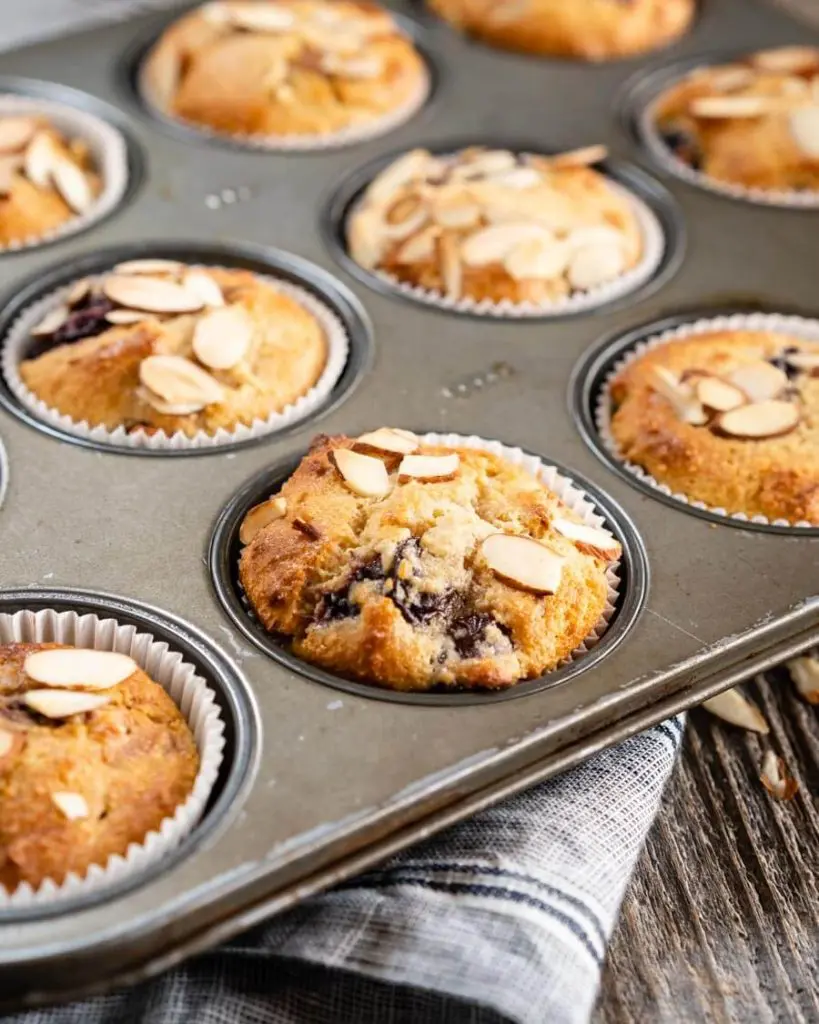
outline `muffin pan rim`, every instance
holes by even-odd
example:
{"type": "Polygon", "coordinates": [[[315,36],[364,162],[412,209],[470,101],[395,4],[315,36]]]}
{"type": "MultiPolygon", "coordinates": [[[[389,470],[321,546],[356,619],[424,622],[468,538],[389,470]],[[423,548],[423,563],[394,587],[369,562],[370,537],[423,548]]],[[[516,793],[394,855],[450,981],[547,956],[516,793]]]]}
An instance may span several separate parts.
{"type": "Polygon", "coordinates": [[[633,631],[646,604],[650,587],[650,565],[643,540],[635,524],[623,508],[600,487],[581,474],[552,459],[517,445],[508,445],[539,459],[582,489],[623,547],[623,556],[619,563],[620,591],[614,614],[606,630],[592,649],[580,655],[572,663],[561,666],[534,679],[523,680],[501,690],[470,690],[453,692],[403,691],[345,678],[302,659],[293,654],[258,622],[243,594],[238,578],[238,531],[246,511],[269,495],[291,474],[307,452],[304,448],[283,456],[245,482],[221,510],[214,523],[208,546],[207,560],[211,586],[222,610],[247,639],[285,669],[309,681],[361,697],[400,704],[433,707],[457,707],[490,705],[534,695],[571,682],[579,674],[597,665],[624,642],[633,631]]]}
{"type": "Polygon", "coordinates": [[[254,783],[262,747],[263,730],[255,695],[240,669],[202,630],[177,615],[141,601],[115,594],[83,588],[14,588],[0,588],[0,612],[7,613],[29,610],[76,611],[114,618],[121,624],[132,624],[142,631],[154,634],[193,664],[218,695],[227,730],[225,755],[213,793],[202,818],[177,846],[154,862],[113,884],[84,894],[28,907],[0,910],[0,927],[60,917],[112,902],[145,886],[210,844],[235,822],[254,783]]]}

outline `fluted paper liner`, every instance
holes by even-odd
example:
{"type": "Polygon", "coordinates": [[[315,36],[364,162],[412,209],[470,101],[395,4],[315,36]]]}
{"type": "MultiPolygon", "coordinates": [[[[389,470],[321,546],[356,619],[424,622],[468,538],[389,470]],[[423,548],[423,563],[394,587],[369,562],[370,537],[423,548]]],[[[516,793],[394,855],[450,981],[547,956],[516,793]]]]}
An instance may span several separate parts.
{"type": "Polygon", "coordinates": [[[400,106],[378,117],[358,125],[351,125],[332,133],[295,133],[276,135],[231,133],[223,132],[198,122],[175,116],[165,111],[152,93],[143,67],[140,71],[138,82],[140,95],[154,117],[171,127],[184,129],[209,139],[257,150],[273,152],[310,152],[340,148],[363,142],[386,134],[402,125],[417,113],[426,103],[431,91],[431,76],[424,62],[422,75],[413,94],[400,106]]]}
{"type": "Polygon", "coordinates": [[[378,269],[369,272],[400,294],[424,304],[456,312],[501,318],[515,318],[561,316],[589,311],[633,292],[652,278],[661,264],[666,248],[666,239],[660,221],[648,205],[632,193],[612,180],[608,180],[609,187],[618,192],[630,204],[641,233],[643,248],[642,256],[636,265],[613,280],[587,290],[578,291],[556,300],[542,303],[481,300],[471,298],[451,299],[439,292],[403,281],[393,275],[378,269]]]}
{"type": "MultiPolygon", "coordinates": [[[[43,422],[75,436],[98,443],[122,446],[138,450],[171,451],[194,449],[210,449],[260,437],[283,429],[310,416],[326,401],[343,372],[349,355],[349,340],[345,327],[333,310],[309,290],[284,280],[257,274],[258,278],[298,303],[316,318],[323,329],[327,344],[327,360],[319,380],[303,395],[279,412],[254,421],[250,426],[238,424],[229,430],[220,428],[212,434],[201,430],[192,438],[179,431],[170,435],[161,430],[150,434],[145,431],[128,432],[123,425],[111,431],[103,426],[92,426],[86,421],[79,422],[49,406],[28,388],[20,376],[19,365],[31,343],[31,330],[50,311],[61,305],[76,281],[34,302],[15,320],[2,344],[1,370],[11,390],[24,406],[43,422]]],[[[213,264],[200,269],[217,269],[213,264]]]]}
{"type": "Polygon", "coordinates": [[[52,124],[69,138],[79,138],[88,145],[101,183],[101,190],[86,213],[75,214],[63,223],[41,234],[10,242],[0,247],[0,251],[13,251],[40,245],[78,232],[110,214],[122,201],[128,186],[129,177],[127,149],[123,135],[111,125],[94,115],[62,103],[14,94],[0,94],[0,117],[38,115],[46,117],[52,124]]]}
{"type": "MultiPolygon", "coordinates": [[[[588,526],[610,530],[605,518],[597,510],[591,498],[576,483],[543,460],[516,447],[511,447],[495,440],[490,440],[474,435],[468,435],[427,433],[418,435],[420,441],[425,444],[456,448],[469,448],[486,451],[529,472],[539,480],[588,526]]],[[[598,644],[606,631],[615,612],[621,582],[618,562],[609,563],[606,570],[607,590],[607,601],[600,619],[584,641],[566,658],[556,668],[572,663],[598,644]]],[[[255,618],[252,606],[242,591],[242,600],[250,616],[255,618]]],[[[521,685],[528,680],[522,679],[516,685],[521,685]]]]}
{"type": "Polygon", "coordinates": [[[819,209],[819,190],[795,190],[752,188],[717,180],[703,172],[696,170],[675,155],[664,141],[656,126],[656,111],[664,93],[681,79],[674,79],[664,83],[660,94],[656,95],[641,111],[637,119],[637,127],[643,142],[656,161],[668,172],[687,183],[720,195],[757,204],[799,209],[819,209]]]}
{"type": "Polygon", "coordinates": [[[20,642],[54,642],[130,655],[147,674],[164,688],[180,709],[194,735],[200,759],[200,766],[191,793],[171,816],[165,818],[157,830],[148,833],[141,843],[132,843],[124,853],[112,855],[104,866],[91,865],[83,878],[71,872],[60,885],[47,879],[36,890],[25,882],[9,893],[0,885],[0,910],[27,908],[99,891],[139,872],[173,849],[195,826],[202,814],[217,778],[224,753],[224,723],[214,692],[197,673],[197,669],[165,643],[131,625],[121,625],[116,619],[49,609],[0,614],[0,644],[20,642]]]}
{"type": "Polygon", "coordinates": [[[612,381],[627,366],[650,350],[662,345],[700,335],[723,331],[753,331],[782,333],[819,343],[819,320],[776,314],[753,313],[723,316],[698,320],[649,337],[624,353],[607,376],[596,399],[594,417],[599,436],[605,448],[629,473],[658,491],[685,506],[710,512],[732,520],[757,524],[791,527],[796,531],[800,528],[809,528],[817,525],[806,521],[795,522],[780,518],[772,520],[760,515],[751,516],[740,512],[732,513],[721,507],[715,507],[674,491],[667,485],[661,483],[641,467],[624,458],[611,431],[612,406],[610,388],[612,381]]]}

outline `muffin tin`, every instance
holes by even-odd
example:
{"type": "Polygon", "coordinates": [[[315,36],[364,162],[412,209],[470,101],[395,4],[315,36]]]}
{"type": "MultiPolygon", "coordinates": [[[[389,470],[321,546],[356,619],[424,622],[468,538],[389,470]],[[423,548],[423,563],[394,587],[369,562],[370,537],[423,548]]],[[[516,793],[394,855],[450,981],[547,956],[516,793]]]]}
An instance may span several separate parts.
{"type": "Polygon", "coordinates": [[[811,33],[782,14],[743,0],[706,0],[692,33],[667,52],[644,59],[597,66],[522,57],[470,43],[409,1],[391,6],[417,23],[418,38],[436,70],[436,97],[414,119],[387,136],[345,149],[302,154],[256,153],[169,130],[146,111],[131,86],[132,41],[159,33],[173,15],[147,17],[1,56],[0,89],[47,89],[49,95],[104,105],[129,140],[136,172],[129,202],[83,235],[0,258],[0,308],[7,321],[26,299],[123,255],[155,254],[254,267],[295,279],[327,298],[351,330],[352,357],[331,400],[310,419],[255,442],[203,453],[152,454],[103,450],[45,428],[0,388],[0,436],[7,450],[9,487],[0,514],[0,610],[71,606],[136,621],[192,659],[220,693],[232,733],[220,787],[200,826],[167,859],[105,896],[0,918],[0,1009],[37,1004],[136,980],[223,939],[423,837],[808,647],[819,637],[819,529],[760,529],[709,518],[650,493],[599,453],[588,404],[612,344],[656,330],[658,322],[753,309],[816,316],[817,213],[738,203],[669,177],[653,181],[652,161],[611,111],[612,96],[625,97],[628,79],[718,45],[742,50],[806,40],[811,33]],[[316,431],[358,433],[385,424],[495,438],[553,461],[588,489],[625,545],[623,597],[609,635],[570,672],[484,698],[406,702],[350,683],[343,693],[259,634],[235,590],[235,529],[242,510],[298,460],[316,431]],[[657,198],[668,239],[666,262],[649,287],[591,313],[526,322],[448,313],[400,298],[356,273],[338,247],[338,211],[365,166],[408,146],[451,147],[467,140],[500,144],[514,139],[547,152],[605,141],[612,151],[611,166],[657,198]]]}

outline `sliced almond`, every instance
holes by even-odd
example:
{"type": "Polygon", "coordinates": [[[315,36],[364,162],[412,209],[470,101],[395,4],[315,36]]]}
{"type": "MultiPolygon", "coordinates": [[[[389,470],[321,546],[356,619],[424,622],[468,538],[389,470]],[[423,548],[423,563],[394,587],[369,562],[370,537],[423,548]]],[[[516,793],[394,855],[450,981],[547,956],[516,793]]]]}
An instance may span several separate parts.
{"type": "Polygon", "coordinates": [[[747,400],[745,393],[738,388],[715,377],[704,376],[698,379],[694,386],[696,396],[704,407],[720,412],[726,412],[745,404],[747,400]]]}
{"type": "Polygon", "coordinates": [[[409,433],[390,428],[379,428],[374,431],[360,435],[356,440],[356,445],[396,454],[410,454],[416,451],[420,445],[416,436],[409,433]]]}
{"type": "Polygon", "coordinates": [[[92,289],[92,283],[90,279],[85,278],[76,282],[71,288],[66,297],[66,302],[69,307],[73,308],[82,302],[90,293],[92,289]]]}
{"type": "Polygon", "coordinates": [[[461,154],[459,161],[451,168],[451,176],[453,180],[469,180],[491,176],[509,171],[516,167],[517,163],[516,157],[511,152],[504,150],[478,150],[471,154],[461,154]]]}
{"type": "Polygon", "coordinates": [[[57,689],[42,689],[27,691],[23,696],[23,701],[29,708],[46,717],[56,719],[65,718],[99,709],[110,702],[111,697],[107,695],[57,689]]]}
{"type": "Polygon", "coordinates": [[[251,31],[279,33],[290,28],[296,23],[295,14],[284,5],[268,3],[250,2],[232,2],[224,5],[227,20],[235,27],[251,31]]]}
{"type": "Polygon", "coordinates": [[[534,239],[518,244],[504,259],[504,268],[510,276],[517,280],[533,279],[540,280],[550,280],[563,274],[567,268],[570,258],[570,252],[565,243],[556,240],[548,241],[534,239]]]}
{"type": "Polygon", "coordinates": [[[796,405],[787,401],[770,400],[748,404],[720,415],[715,422],[713,428],[717,433],[741,439],[755,440],[766,439],[786,435],[796,428],[800,420],[800,411],[796,405]]]}
{"type": "Polygon", "coordinates": [[[187,416],[201,411],[208,404],[203,398],[197,401],[184,403],[171,403],[166,401],[146,387],[142,386],[136,389],[137,396],[161,414],[172,416],[187,416]]]}
{"type": "Polygon", "coordinates": [[[280,495],[276,495],[252,507],[245,516],[240,527],[239,536],[240,543],[244,545],[250,544],[257,534],[270,523],[285,516],[287,509],[286,499],[280,495]]]}
{"type": "Polygon", "coordinates": [[[64,816],[69,820],[81,820],[90,817],[90,809],[86,800],[81,794],[73,792],[61,791],[51,793],[51,800],[64,816]]]}
{"type": "Polygon", "coordinates": [[[440,268],[445,296],[452,301],[456,301],[461,298],[463,287],[463,266],[461,260],[460,247],[455,236],[445,233],[439,240],[439,252],[440,268]]]}
{"type": "Polygon", "coordinates": [[[202,364],[212,369],[227,370],[238,364],[245,356],[251,344],[254,329],[253,323],[243,306],[229,306],[214,310],[201,317],[195,325],[192,343],[193,352],[202,364]]]}
{"type": "Polygon", "coordinates": [[[738,65],[715,69],[707,77],[707,85],[718,92],[725,93],[744,88],[756,80],[755,73],[750,68],[738,65]]]}
{"type": "Polygon", "coordinates": [[[672,405],[677,416],[685,422],[695,426],[703,425],[708,422],[708,418],[702,405],[693,393],[691,388],[682,382],[670,371],[665,366],[655,365],[651,367],[651,387],[668,400],[672,405]]]}
{"type": "Polygon", "coordinates": [[[819,69],[819,48],[814,47],[793,45],[763,50],[751,55],[750,62],[756,67],[766,71],[785,74],[800,74],[819,69]]]}
{"type": "Polygon", "coordinates": [[[565,152],[547,157],[549,164],[556,169],[581,166],[590,166],[601,162],[607,158],[608,150],[605,145],[597,144],[565,152]]]}
{"type": "Polygon", "coordinates": [[[152,392],[173,405],[184,405],[202,403],[206,405],[223,401],[224,393],[220,384],[211,376],[194,363],[183,357],[171,355],[156,355],[148,357],[141,362],[139,372],[141,383],[152,392]]]}
{"type": "Polygon", "coordinates": [[[392,227],[414,222],[418,214],[425,209],[419,195],[408,195],[398,200],[388,208],[384,216],[385,223],[392,227]]]}
{"type": "Polygon", "coordinates": [[[151,314],[125,309],[115,309],[105,314],[105,319],[110,323],[116,325],[129,325],[142,322],[151,314]]]}
{"type": "Polygon", "coordinates": [[[112,301],[124,307],[149,312],[176,314],[199,311],[203,305],[201,297],[179,284],[159,278],[136,275],[111,275],[104,280],[102,288],[106,296],[112,301]]]}
{"type": "Polygon", "coordinates": [[[760,780],[768,792],[778,800],[787,801],[792,799],[798,791],[799,785],[795,778],[789,773],[784,760],[769,749],[764,756],[761,768],[760,780]]]}
{"type": "Polygon", "coordinates": [[[791,677],[799,693],[811,704],[819,704],[819,657],[813,656],[805,656],[788,661],[787,667],[791,677]]]}
{"type": "Polygon", "coordinates": [[[698,97],[691,101],[689,111],[693,116],[706,119],[733,118],[755,118],[782,111],[782,101],[774,97],[762,95],[719,95],[698,97]]]}
{"type": "Polygon", "coordinates": [[[578,549],[606,561],[614,561],[620,558],[622,551],[620,543],[607,531],[563,518],[555,518],[551,523],[552,528],[565,537],[575,543],[578,549]]]}
{"type": "Polygon", "coordinates": [[[742,366],[729,375],[729,382],[740,389],[753,402],[758,402],[777,397],[784,390],[788,387],[789,383],[786,373],[776,366],[764,360],[760,360],[742,366]]]}
{"type": "Polygon", "coordinates": [[[536,240],[546,243],[552,241],[553,237],[549,231],[541,226],[530,222],[512,222],[503,224],[497,224],[481,229],[464,241],[462,245],[462,256],[465,263],[470,266],[484,266],[503,261],[515,247],[525,242],[536,240]]]}
{"type": "Polygon", "coordinates": [[[348,224],[347,241],[350,254],[354,261],[364,268],[370,270],[375,268],[383,256],[387,246],[387,233],[380,212],[374,209],[360,209],[353,214],[348,224]]]}
{"type": "Polygon", "coordinates": [[[481,218],[481,209],[479,205],[466,199],[458,201],[436,202],[432,210],[433,220],[439,225],[445,228],[456,229],[466,229],[477,225],[481,218]]]}
{"type": "Polygon", "coordinates": [[[330,458],[346,483],[353,492],[363,497],[382,498],[390,492],[390,483],[385,464],[379,459],[346,449],[336,449],[331,451],[330,458]]]}
{"type": "Polygon", "coordinates": [[[138,668],[136,662],[127,655],[115,652],[76,648],[56,648],[29,653],[24,662],[23,670],[30,679],[53,688],[66,688],[79,687],[89,690],[103,690],[119,684],[131,676],[138,668]]]}
{"type": "Polygon", "coordinates": [[[460,456],[457,452],[439,456],[431,455],[405,455],[400,464],[398,470],[399,480],[403,481],[411,479],[426,481],[438,481],[451,479],[458,471],[460,463],[460,456]]]}
{"type": "Polygon", "coordinates": [[[597,247],[624,246],[624,237],[622,233],[614,228],[602,225],[588,225],[573,229],[565,236],[565,242],[573,253],[589,247],[597,247]]]}
{"type": "Polygon", "coordinates": [[[76,214],[84,214],[93,204],[94,196],[90,181],[84,171],[72,161],[65,158],[55,158],[52,170],[52,177],[57,190],[68,205],[76,214]]]}
{"type": "Polygon", "coordinates": [[[742,694],[738,689],[734,688],[723,692],[703,703],[703,707],[712,714],[724,721],[750,731],[766,735],[769,731],[769,725],[757,707],[742,694]]]}
{"type": "Polygon", "coordinates": [[[135,275],[149,275],[168,274],[177,275],[185,269],[185,265],[178,261],[162,259],[135,259],[116,264],[113,269],[115,273],[128,276],[135,275]]]}
{"type": "Polygon", "coordinates": [[[819,352],[798,351],[785,354],[785,358],[788,364],[799,370],[806,371],[819,371],[819,352]]]}
{"type": "Polygon", "coordinates": [[[518,166],[500,173],[490,176],[489,181],[494,184],[517,190],[524,190],[536,187],[544,182],[543,175],[533,166],[518,166]]]}
{"type": "MultiPolygon", "coordinates": [[[[413,204],[412,200],[416,197],[409,197],[405,200],[401,200],[390,209],[395,219],[384,221],[381,227],[384,235],[391,240],[400,241],[421,230],[428,221],[428,211],[417,199],[413,204]],[[394,211],[397,207],[403,207],[396,215],[394,211]]],[[[387,217],[391,216],[388,211],[387,217]]]]}
{"type": "Polygon", "coordinates": [[[435,256],[437,239],[441,236],[441,229],[435,225],[431,225],[404,241],[395,254],[396,261],[403,264],[412,264],[430,259],[435,256]]]}
{"type": "Polygon", "coordinates": [[[44,189],[50,187],[56,152],[51,136],[46,131],[38,131],[33,137],[26,150],[24,162],[24,172],[29,181],[38,188],[44,189]]]}
{"type": "Polygon", "coordinates": [[[489,535],[481,544],[481,551],[490,569],[503,581],[521,589],[538,594],[554,594],[559,589],[565,559],[561,557],[539,542],[527,537],[500,533],[489,535]]]}
{"type": "Polygon", "coordinates": [[[572,256],[568,269],[568,281],[574,289],[585,291],[602,285],[615,279],[623,273],[626,263],[623,247],[619,245],[594,245],[581,248],[572,256]]]}
{"type": "Polygon", "coordinates": [[[373,180],[367,189],[364,198],[366,202],[379,206],[389,202],[405,184],[424,177],[433,163],[433,158],[428,151],[421,149],[416,149],[407,153],[385,169],[373,180]]]}
{"type": "Polygon", "coordinates": [[[46,315],[30,332],[33,337],[47,337],[53,335],[65,322],[68,318],[70,312],[66,306],[61,306],[46,314],[46,315]]]}
{"type": "Polygon", "coordinates": [[[336,54],[328,53],[323,56],[320,62],[320,67],[325,73],[336,76],[353,79],[370,79],[377,78],[384,73],[384,64],[380,57],[373,55],[351,56],[347,57],[336,54]]]}
{"type": "Polygon", "coordinates": [[[792,111],[789,116],[789,124],[791,135],[802,153],[812,159],[819,159],[819,103],[792,111]]]}
{"type": "Polygon", "coordinates": [[[33,118],[22,116],[0,117],[0,153],[18,153],[25,149],[38,129],[37,121],[33,118]]]}

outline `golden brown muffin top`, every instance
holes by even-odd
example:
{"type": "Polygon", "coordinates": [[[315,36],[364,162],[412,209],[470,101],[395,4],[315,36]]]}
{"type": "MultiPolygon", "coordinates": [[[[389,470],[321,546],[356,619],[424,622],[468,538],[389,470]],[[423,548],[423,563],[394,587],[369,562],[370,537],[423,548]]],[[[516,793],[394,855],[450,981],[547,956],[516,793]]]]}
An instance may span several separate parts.
{"type": "Polygon", "coordinates": [[[651,111],[663,141],[683,163],[717,180],[750,188],[771,189],[819,189],[819,47],[791,46],[756,52],[728,64],[696,68],[662,94],[651,111]]]}
{"type": "Polygon", "coordinates": [[[819,523],[819,344],[783,333],[745,330],[727,330],[694,336],[654,347],[625,367],[612,382],[610,391],[615,410],[611,427],[622,456],[647,469],[656,479],[692,498],[734,513],[819,523]]]}
{"type": "Polygon", "coordinates": [[[28,387],[49,406],[78,420],[113,428],[120,426],[193,434],[261,419],[295,401],[315,384],[327,360],[327,339],[317,318],[297,301],[249,271],[192,266],[169,260],[137,259],[118,264],[110,273],[76,282],[62,306],[48,314],[32,333],[41,352],[21,364],[21,376],[28,387]]]}
{"type": "Polygon", "coordinates": [[[444,157],[419,149],[407,153],[380,173],[370,184],[349,219],[347,230],[350,255],[365,269],[381,269],[399,279],[430,285],[452,300],[468,296],[479,299],[506,285],[520,302],[532,296],[532,287],[541,282],[557,294],[585,291],[615,279],[640,261],[643,242],[636,216],[626,197],[590,165],[606,157],[605,147],[595,146],[550,157],[475,147],[444,157]]]}
{"type": "Polygon", "coordinates": [[[397,689],[428,689],[435,685],[491,687],[507,686],[553,667],[572,652],[599,623],[607,601],[606,565],[620,557],[620,544],[605,530],[587,525],[533,474],[485,450],[427,444],[408,431],[383,428],[357,437],[319,438],[280,492],[249,512],[242,526],[241,581],[265,628],[293,637],[295,652],[336,672],[397,689]]]}
{"type": "Polygon", "coordinates": [[[112,652],[87,650],[49,643],[17,643],[0,646],[0,884],[11,890],[25,880],[35,887],[47,877],[59,883],[70,870],[82,875],[91,863],[104,864],[112,853],[124,854],[130,842],[139,842],[184,800],[192,788],[200,764],[195,742],[177,707],[161,686],[151,680],[130,657],[112,652]]]}
{"type": "Polygon", "coordinates": [[[69,137],[43,116],[21,115],[17,116],[0,116],[0,243],[6,244],[43,234],[89,209],[100,190],[100,181],[87,146],[81,139],[69,137]]]}
{"type": "Polygon", "coordinates": [[[227,133],[249,135],[327,134],[374,121],[418,98],[428,81],[421,57],[388,12],[371,3],[348,0],[221,0],[205,4],[181,18],[165,32],[146,62],[144,82],[150,99],[168,114],[227,133]]]}

